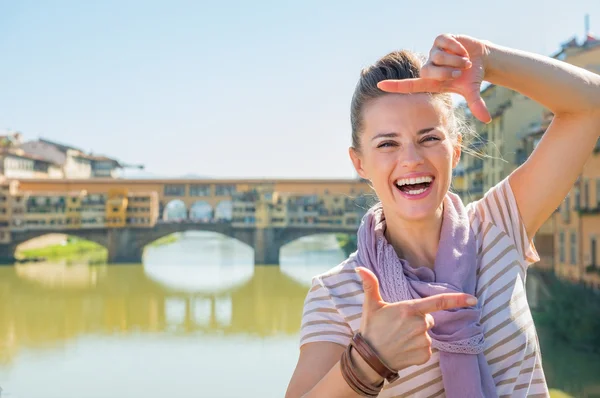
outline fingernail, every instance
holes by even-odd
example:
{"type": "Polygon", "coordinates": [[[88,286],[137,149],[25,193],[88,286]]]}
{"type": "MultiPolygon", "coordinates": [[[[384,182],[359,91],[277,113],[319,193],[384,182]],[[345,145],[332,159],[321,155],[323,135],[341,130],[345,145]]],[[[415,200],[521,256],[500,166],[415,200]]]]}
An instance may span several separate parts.
{"type": "Polygon", "coordinates": [[[453,78],[457,78],[457,77],[461,76],[462,72],[458,70],[456,70],[452,72],[452,76],[453,78]]]}
{"type": "Polygon", "coordinates": [[[472,62],[467,58],[463,58],[463,59],[465,62],[467,67],[471,67],[472,66],[472,62]]]}
{"type": "Polygon", "coordinates": [[[466,300],[466,301],[468,305],[476,305],[477,303],[477,299],[473,297],[471,297],[466,300]]]}

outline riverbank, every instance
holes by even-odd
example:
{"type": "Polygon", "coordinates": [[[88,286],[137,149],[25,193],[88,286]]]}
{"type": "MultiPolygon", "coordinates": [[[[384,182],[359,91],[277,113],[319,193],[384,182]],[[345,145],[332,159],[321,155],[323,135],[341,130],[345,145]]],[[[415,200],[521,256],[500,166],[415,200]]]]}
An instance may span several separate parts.
{"type": "MultiPolygon", "coordinates": [[[[20,246],[15,255],[15,260],[21,262],[25,261],[54,260],[66,260],[78,258],[88,258],[94,263],[106,262],[108,253],[107,249],[96,243],[90,241],[67,235],[53,234],[26,243],[20,246]]],[[[176,242],[180,239],[180,234],[172,234],[161,238],[150,244],[149,246],[156,247],[176,242]]]]}
{"type": "Polygon", "coordinates": [[[92,256],[97,257],[107,257],[107,250],[96,243],[75,237],[68,236],[64,242],[56,244],[52,244],[44,246],[38,245],[24,249],[20,247],[16,253],[16,258],[22,260],[38,259],[42,258],[48,260],[52,260],[76,258],[92,256]]]}

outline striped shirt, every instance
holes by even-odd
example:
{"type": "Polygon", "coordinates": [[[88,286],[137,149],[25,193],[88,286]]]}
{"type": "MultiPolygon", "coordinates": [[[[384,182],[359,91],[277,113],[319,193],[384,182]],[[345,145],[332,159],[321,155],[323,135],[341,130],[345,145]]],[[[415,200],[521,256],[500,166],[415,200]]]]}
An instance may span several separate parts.
{"type": "MultiPolygon", "coordinates": [[[[527,236],[507,177],[487,192],[483,198],[466,206],[472,228],[475,233],[478,251],[478,262],[476,295],[482,308],[482,316],[480,322],[483,326],[485,338],[485,356],[500,397],[548,397],[549,393],[542,367],[538,339],[526,297],[524,286],[527,267],[540,259],[534,246],[527,236]]],[[[354,263],[346,261],[332,269],[313,278],[311,287],[305,300],[300,336],[300,344],[325,341],[348,345],[352,336],[360,327],[364,294],[361,280],[354,270],[354,263]]],[[[439,352],[433,349],[433,354],[428,362],[423,365],[407,367],[399,372],[400,378],[392,384],[386,384],[378,397],[445,397],[439,361],[439,352]]]]}

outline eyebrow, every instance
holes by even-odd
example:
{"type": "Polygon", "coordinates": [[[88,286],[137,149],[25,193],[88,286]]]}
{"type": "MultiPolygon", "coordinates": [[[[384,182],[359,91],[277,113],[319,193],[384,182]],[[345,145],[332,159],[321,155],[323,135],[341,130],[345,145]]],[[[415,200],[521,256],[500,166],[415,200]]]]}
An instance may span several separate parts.
{"type": "MultiPolygon", "coordinates": [[[[372,138],[372,141],[379,138],[391,138],[396,137],[399,135],[398,134],[394,132],[390,132],[388,133],[380,133],[376,135],[372,138]]],[[[418,136],[425,134],[435,129],[434,127],[430,127],[419,130],[417,133],[418,136]]]]}

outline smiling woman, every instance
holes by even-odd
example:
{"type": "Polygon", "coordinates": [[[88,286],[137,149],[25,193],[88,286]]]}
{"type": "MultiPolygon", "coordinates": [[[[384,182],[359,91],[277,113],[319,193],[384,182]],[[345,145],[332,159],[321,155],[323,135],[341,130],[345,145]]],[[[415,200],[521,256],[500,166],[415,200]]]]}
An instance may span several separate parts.
{"type": "Polygon", "coordinates": [[[542,365],[537,336],[523,286],[528,266],[540,260],[531,238],[563,200],[594,147],[600,131],[600,76],[552,59],[502,47],[466,36],[441,35],[435,40],[426,63],[409,51],[394,51],[363,70],[353,96],[351,108],[352,146],[348,151],[359,176],[370,181],[380,201],[365,214],[358,232],[358,250],[338,266],[314,278],[304,304],[300,341],[300,357],[288,388],[287,397],[392,397],[399,396],[432,397],[545,397],[549,394],[542,365]],[[453,111],[450,93],[462,94],[475,118],[487,123],[491,117],[479,93],[483,78],[493,84],[509,87],[535,100],[553,112],[554,120],[530,158],[508,177],[489,190],[481,200],[464,205],[457,195],[449,191],[453,170],[461,158],[463,137],[469,134],[453,111]]]}

